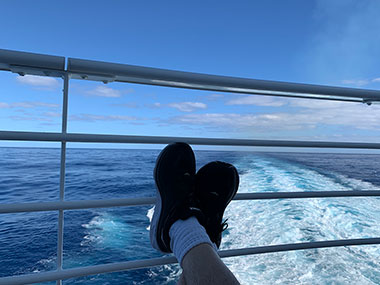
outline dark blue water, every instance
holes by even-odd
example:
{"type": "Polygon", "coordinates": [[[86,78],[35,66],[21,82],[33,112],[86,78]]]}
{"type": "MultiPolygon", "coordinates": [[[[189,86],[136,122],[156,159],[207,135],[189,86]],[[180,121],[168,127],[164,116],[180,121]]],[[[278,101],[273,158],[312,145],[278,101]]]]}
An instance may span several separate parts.
{"type": "MultiPolygon", "coordinates": [[[[224,236],[222,249],[289,242],[380,236],[380,200],[376,198],[345,198],[333,199],[254,201],[232,202],[226,212],[230,222],[230,228],[224,236]]],[[[380,155],[345,154],[266,153],[197,151],[197,168],[212,160],[223,160],[234,164],[240,173],[241,183],[239,192],[276,191],[361,190],[380,189],[380,155]]],[[[266,284],[279,283],[348,284],[380,284],[379,264],[380,252],[377,246],[347,248],[305,251],[226,259],[225,261],[241,282],[246,284],[257,283],[266,284]]],[[[150,208],[145,206],[87,210],[65,211],[64,242],[64,268],[69,268],[162,256],[150,247],[147,214],[150,208]]],[[[105,199],[155,196],[155,191],[152,173],[159,150],[129,150],[67,149],[65,200],[105,199]]],[[[56,265],[57,229],[57,212],[52,212],[0,214],[0,276],[21,274],[54,270],[56,265]]],[[[59,181],[60,149],[22,148],[0,148],[0,203],[36,202],[59,201],[59,181]]],[[[174,265],[65,280],[64,284],[174,284],[180,272],[179,267],[174,265]]]]}

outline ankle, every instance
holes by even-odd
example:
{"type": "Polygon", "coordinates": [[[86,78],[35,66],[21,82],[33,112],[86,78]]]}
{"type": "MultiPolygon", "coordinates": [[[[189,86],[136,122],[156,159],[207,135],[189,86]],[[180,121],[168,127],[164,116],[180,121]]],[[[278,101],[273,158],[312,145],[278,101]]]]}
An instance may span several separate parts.
{"type": "Polygon", "coordinates": [[[193,216],[185,220],[178,220],[171,226],[169,231],[170,239],[170,246],[180,265],[182,261],[184,256],[192,249],[197,246],[201,244],[207,244],[212,247],[214,246],[206,232],[205,228],[202,226],[194,216],[193,216]]]}

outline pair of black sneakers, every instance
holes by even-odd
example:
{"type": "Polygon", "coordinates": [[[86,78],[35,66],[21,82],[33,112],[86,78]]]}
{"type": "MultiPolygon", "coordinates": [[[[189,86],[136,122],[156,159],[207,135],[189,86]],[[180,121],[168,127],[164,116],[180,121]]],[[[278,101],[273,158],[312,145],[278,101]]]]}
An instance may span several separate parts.
{"type": "Polygon", "coordinates": [[[239,177],[236,168],[230,164],[218,161],[211,162],[203,166],[196,174],[195,156],[190,146],[185,143],[174,143],[165,147],[161,152],[157,159],[154,171],[154,175],[157,191],[157,198],[155,208],[150,227],[150,238],[152,246],[160,251],[169,253],[171,252],[169,230],[172,224],[179,219],[184,220],[192,216],[196,217],[200,223],[206,230],[211,240],[219,248],[221,241],[222,231],[226,229],[227,225],[222,219],[225,209],[235,195],[237,191],[239,183],[239,177]]]}

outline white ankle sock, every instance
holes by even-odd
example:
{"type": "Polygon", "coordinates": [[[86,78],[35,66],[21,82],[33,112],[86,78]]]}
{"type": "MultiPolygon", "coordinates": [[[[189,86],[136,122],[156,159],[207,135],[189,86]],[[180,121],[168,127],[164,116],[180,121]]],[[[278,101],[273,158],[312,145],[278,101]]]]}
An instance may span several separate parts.
{"type": "Polygon", "coordinates": [[[197,219],[193,216],[185,220],[177,220],[170,228],[169,233],[171,241],[170,242],[170,246],[180,265],[184,256],[189,251],[194,247],[200,244],[205,243],[210,244],[217,251],[216,244],[212,243],[204,227],[200,225],[197,219]]]}

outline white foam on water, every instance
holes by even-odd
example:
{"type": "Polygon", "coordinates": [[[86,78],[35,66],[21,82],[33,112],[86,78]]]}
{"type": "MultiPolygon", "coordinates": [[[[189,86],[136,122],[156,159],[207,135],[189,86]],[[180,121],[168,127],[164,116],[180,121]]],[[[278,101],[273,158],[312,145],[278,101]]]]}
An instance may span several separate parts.
{"type": "MultiPolygon", "coordinates": [[[[352,238],[380,237],[380,200],[376,198],[326,198],[324,199],[310,199],[251,201],[233,201],[226,210],[224,218],[228,218],[229,228],[224,235],[221,249],[227,249],[289,243],[352,238]]],[[[256,255],[252,256],[231,258],[225,259],[226,264],[243,284],[274,284],[278,283],[317,284],[378,284],[380,280],[380,250],[378,246],[357,246],[355,247],[320,249],[256,255]]],[[[371,183],[332,174],[328,177],[308,168],[268,157],[257,156],[250,161],[245,160],[243,165],[236,164],[237,168],[248,169],[245,173],[240,176],[240,184],[239,193],[250,192],[281,191],[336,191],[343,190],[376,189],[371,183]]]]}
{"type": "Polygon", "coordinates": [[[165,265],[157,267],[151,268],[149,270],[148,274],[149,280],[147,280],[148,285],[149,284],[157,284],[159,283],[153,281],[157,278],[161,280],[159,284],[173,284],[177,281],[178,281],[182,271],[179,265],[175,264],[176,265],[165,265]]]}
{"type": "MultiPolygon", "coordinates": [[[[354,198],[294,199],[254,201],[233,201],[226,210],[224,218],[228,218],[229,228],[224,234],[221,249],[228,249],[280,244],[340,239],[376,237],[380,237],[380,199],[376,198],[354,198]]],[[[380,248],[376,246],[357,246],[355,247],[318,249],[237,257],[223,259],[242,284],[380,284],[380,248]]],[[[322,191],[365,190],[378,189],[374,184],[332,173],[327,176],[305,166],[268,157],[258,156],[246,158],[235,165],[238,169],[246,171],[240,177],[239,193],[279,191],[322,191]]],[[[172,281],[179,277],[180,267],[168,265],[151,270],[152,276],[172,272],[166,281],[172,281]]],[[[146,215],[151,220],[155,207],[149,209],[146,215]]]]}
{"type": "MultiPolygon", "coordinates": [[[[155,206],[154,206],[148,210],[146,216],[148,217],[149,221],[150,224],[152,219],[154,212],[155,206]]],[[[148,231],[150,231],[150,225],[146,228],[148,231]]]]}
{"type": "Polygon", "coordinates": [[[81,246],[87,246],[91,244],[108,248],[122,249],[126,247],[126,241],[129,238],[131,230],[132,230],[120,217],[112,215],[109,213],[103,213],[97,216],[95,216],[88,224],[84,224],[81,226],[87,229],[86,234],[81,242],[81,246]]]}

